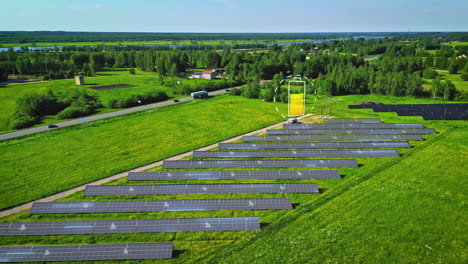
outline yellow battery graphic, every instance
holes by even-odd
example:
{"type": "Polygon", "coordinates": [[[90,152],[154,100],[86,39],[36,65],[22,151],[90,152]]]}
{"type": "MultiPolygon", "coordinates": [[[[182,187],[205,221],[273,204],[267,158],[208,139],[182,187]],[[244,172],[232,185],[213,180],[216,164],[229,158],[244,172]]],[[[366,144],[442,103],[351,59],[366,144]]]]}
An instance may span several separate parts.
{"type": "Polygon", "coordinates": [[[290,116],[299,115],[303,115],[304,113],[304,94],[300,93],[302,94],[290,94],[289,103],[289,114],[290,116]]]}

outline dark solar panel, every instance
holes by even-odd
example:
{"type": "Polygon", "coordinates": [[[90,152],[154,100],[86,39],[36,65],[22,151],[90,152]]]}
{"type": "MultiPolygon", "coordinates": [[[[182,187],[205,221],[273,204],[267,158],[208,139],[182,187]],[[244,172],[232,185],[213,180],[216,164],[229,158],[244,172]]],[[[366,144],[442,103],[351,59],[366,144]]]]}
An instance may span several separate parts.
{"type": "Polygon", "coordinates": [[[334,119],[324,119],[325,123],[381,123],[381,120],[376,118],[361,118],[363,119],[358,118],[352,119],[340,118],[336,118],[334,119]]]}
{"type": "Polygon", "coordinates": [[[172,258],[173,243],[136,243],[134,244],[100,244],[82,245],[26,246],[4,246],[0,247],[0,262],[41,262],[64,261],[89,261],[112,260],[128,260],[151,259],[168,259],[172,258]]]}
{"type": "Polygon", "coordinates": [[[165,168],[181,169],[194,168],[303,168],[310,167],[308,168],[321,167],[357,167],[357,161],[350,159],[329,159],[321,160],[311,159],[309,160],[217,160],[189,161],[185,160],[169,161],[164,161],[163,166],[165,168]]]}
{"type": "Polygon", "coordinates": [[[267,135],[296,135],[319,134],[334,134],[365,135],[373,134],[378,135],[384,135],[382,134],[391,135],[397,134],[416,135],[422,135],[433,134],[437,132],[433,128],[425,129],[415,129],[411,128],[405,129],[357,129],[351,128],[349,129],[279,129],[267,130],[267,135]]]}
{"type": "Polygon", "coordinates": [[[337,179],[341,178],[338,170],[240,170],[238,171],[168,171],[146,172],[130,172],[128,176],[128,180],[135,181],[162,180],[227,180],[250,179],[337,179]]]}
{"type": "Polygon", "coordinates": [[[46,235],[95,234],[124,233],[147,233],[170,232],[186,232],[219,231],[237,231],[260,230],[260,225],[258,217],[234,217],[230,218],[187,218],[165,219],[107,220],[71,221],[37,222],[6,222],[0,223],[0,236],[46,235]]]}
{"type": "Polygon", "coordinates": [[[375,112],[396,112],[400,116],[422,116],[426,120],[468,120],[468,104],[396,104],[394,105],[367,105],[349,106],[350,109],[354,109],[371,108],[375,112]]]}
{"type": "Polygon", "coordinates": [[[52,214],[85,213],[107,213],[140,212],[175,211],[202,211],[225,210],[265,210],[288,209],[292,209],[290,198],[260,198],[258,199],[206,199],[184,200],[158,200],[136,201],[120,201],[86,202],[62,202],[40,203],[34,203],[30,211],[31,214],[52,214]]]}
{"type": "Polygon", "coordinates": [[[422,137],[419,135],[278,135],[276,136],[244,136],[243,140],[247,142],[266,142],[289,141],[423,141],[422,137]]]}
{"type": "Polygon", "coordinates": [[[301,143],[219,143],[219,149],[225,150],[242,149],[250,150],[265,149],[348,149],[371,148],[409,148],[411,147],[408,142],[324,142],[308,143],[305,142],[301,143]]]}
{"type": "Polygon", "coordinates": [[[280,150],[278,151],[193,151],[193,158],[332,158],[343,157],[347,158],[364,157],[399,157],[397,150],[280,150]]]}
{"type": "Polygon", "coordinates": [[[219,194],[242,193],[318,193],[318,189],[316,183],[257,183],[245,184],[239,183],[241,184],[173,184],[151,185],[116,185],[86,186],[84,196],[91,196],[116,195],[158,195],[181,194],[219,194]]]}
{"type": "Polygon", "coordinates": [[[284,124],[282,128],[289,129],[346,129],[350,128],[361,129],[385,129],[400,128],[404,129],[411,128],[424,128],[421,123],[374,123],[370,124],[360,123],[352,123],[348,124],[340,123],[315,124],[314,124],[301,123],[297,124],[284,124]]]}

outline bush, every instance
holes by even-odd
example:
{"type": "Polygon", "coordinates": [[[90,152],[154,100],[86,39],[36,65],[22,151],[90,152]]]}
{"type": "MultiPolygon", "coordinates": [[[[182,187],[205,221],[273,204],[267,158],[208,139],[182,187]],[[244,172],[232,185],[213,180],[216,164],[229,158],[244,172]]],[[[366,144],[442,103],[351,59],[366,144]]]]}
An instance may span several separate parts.
{"type": "Polygon", "coordinates": [[[141,105],[158,102],[166,100],[170,98],[165,92],[161,91],[155,91],[157,92],[153,92],[140,95],[133,95],[121,98],[109,100],[108,105],[109,108],[115,109],[122,108],[126,108],[141,105]]]}
{"type": "Polygon", "coordinates": [[[438,75],[436,71],[432,69],[425,69],[423,73],[423,78],[428,79],[435,79],[438,75]]]}
{"type": "Polygon", "coordinates": [[[87,113],[82,111],[78,108],[74,107],[67,107],[57,115],[57,118],[60,119],[79,118],[78,117],[86,116],[87,114],[87,113]]]}
{"type": "Polygon", "coordinates": [[[240,89],[232,89],[229,91],[229,95],[236,96],[240,96],[242,94],[243,90],[243,88],[238,88],[240,89]]]}
{"type": "Polygon", "coordinates": [[[135,69],[132,68],[129,70],[130,74],[135,75],[135,69]]]}
{"type": "Polygon", "coordinates": [[[468,81],[468,72],[464,72],[466,73],[461,74],[460,78],[464,81],[468,81]]]}
{"type": "Polygon", "coordinates": [[[20,129],[30,127],[40,122],[39,118],[27,115],[15,115],[15,114],[11,117],[10,122],[10,128],[13,129],[20,129]]]}

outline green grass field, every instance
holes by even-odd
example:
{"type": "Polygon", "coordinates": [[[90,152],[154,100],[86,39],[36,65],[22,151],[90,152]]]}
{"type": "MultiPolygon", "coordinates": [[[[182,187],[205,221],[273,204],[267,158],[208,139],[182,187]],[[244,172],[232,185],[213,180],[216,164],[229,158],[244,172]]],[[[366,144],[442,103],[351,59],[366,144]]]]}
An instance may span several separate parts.
{"type": "Polygon", "coordinates": [[[461,91],[468,92],[468,81],[463,81],[460,77],[461,74],[450,74],[447,72],[438,71],[437,73],[443,77],[443,79],[448,80],[449,80],[455,85],[457,89],[461,91]]]}
{"type": "Polygon", "coordinates": [[[178,154],[278,122],[283,118],[273,110],[273,104],[239,97],[218,96],[207,100],[198,100],[161,108],[60,129],[16,139],[0,141],[0,159],[2,163],[0,170],[0,178],[3,183],[0,188],[0,209],[29,201],[120,172],[178,154]]]}
{"type": "MultiPolygon", "coordinates": [[[[393,113],[376,113],[369,109],[349,110],[346,105],[362,101],[378,101],[386,103],[446,103],[425,99],[368,95],[364,96],[344,96],[332,98],[331,115],[335,117],[380,118],[385,122],[421,122],[427,127],[436,129],[439,134],[426,136],[425,142],[411,142],[412,149],[399,149],[400,158],[358,158],[360,168],[341,168],[342,180],[303,180],[294,182],[317,182],[322,194],[285,194],[177,195],[120,197],[84,197],[82,191],[60,200],[62,201],[181,199],[288,197],[298,206],[293,211],[241,211],[175,212],[69,215],[32,215],[24,212],[1,219],[1,221],[47,221],[115,219],[259,216],[263,226],[261,231],[243,232],[209,232],[52,236],[2,237],[0,245],[27,245],[150,242],[173,242],[177,253],[175,259],[160,261],[139,261],[130,263],[394,263],[466,263],[466,217],[465,194],[468,146],[467,121],[425,121],[420,117],[400,117],[393,113]]],[[[8,154],[9,162],[2,166],[2,202],[10,196],[16,200],[28,194],[19,191],[25,188],[36,194],[50,186],[73,185],[70,181],[91,180],[91,176],[104,177],[107,170],[124,169],[156,159],[162,152],[176,154],[203,144],[207,144],[240,132],[241,128],[247,130],[261,122],[276,122],[281,119],[273,107],[278,106],[285,112],[285,105],[268,103],[238,97],[222,96],[203,101],[182,104],[64,129],[4,142],[0,147],[2,155],[8,154]],[[180,131],[175,135],[169,135],[163,131],[180,131]],[[17,173],[21,180],[8,180],[17,173]],[[50,141],[57,145],[51,153],[50,141]],[[41,158],[36,158],[35,150],[41,152],[41,158]],[[180,141],[185,134],[191,140],[180,141]],[[211,117],[199,118],[209,112],[211,117]]],[[[322,103],[327,103],[328,98],[318,98],[317,102],[307,104],[307,108],[319,114],[322,103]]],[[[111,184],[129,184],[125,178],[111,184]]],[[[259,180],[245,180],[236,182],[266,182],[259,180]]],[[[287,180],[275,180],[267,182],[291,182],[287,180]]],[[[172,181],[163,181],[157,183],[182,183],[172,181]]],[[[201,181],[184,181],[183,183],[197,183],[201,181]]],[[[313,102],[314,96],[308,96],[308,101],[313,102]]],[[[233,181],[203,181],[217,183],[233,181]]],[[[140,182],[146,185],[157,182],[140,182]]]]}
{"type": "MultiPolygon", "coordinates": [[[[134,41],[112,42],[50,42],[34,43],[34,45],[31,43],[10,43],[0,44],[0,48],[19,47],[30,47],[35,46],[39,47],[60,46],[77,46],[75,45],[84,46],[111,45],[171,45],[175,44],[180,45],[189,45],[194,44],[189,40],[174,41],[162,40],[156,41],[134,41]]],[[[196,45],[219,45],[242,44],[256,44],[271,43],[271,41],[265,40],[239,40],[235,41],[231,40],[205,40],[201,41],[196,41],[196,45]]],[[[308,41],[312,41],[312,39],[292,39],[288,40],[277,40],[274,42],[281,43],[289,42],[308,41]]]]}
{"type": "MultiPolygon", "coordinates": [[[[0,85],[0,105],[3,105],[0,109],[0,133],[13,131],[8,127],[8,122],[10,117],[14,111],[17,99],[26,94],[43,92],[49,89],[57,91],[67,91],[71,89],[86,89],[89,93],[97,95],[105,107],[109,100],[115,98],[119,98],[126,95],[137,95],[159,90],[167,92],[168,95],[174,98],[186,97],[188,95],[175,95],[172,91],[173,88],[159,85],[159,79],[155,72],[144,72],[136,69],[136,75],[131,75],[128,69],[112,69],[96,73],[96,77],[85,77],[85,85],[81,86],[75,85],[74,79],[34,82],[31,83],[0,85]],[[135,87],[104,90],[96,90],[90,88],[94,86],[109,85],[116,85],[118,84],[125,84],[134,85],[135,87]]],[[[207,80],[193,79],[193,80],[178,78],[164,77],[164,82],[169,83],[174,79],[184,84],[192,85],[210,82],[218,82],[221,80],[207,80]]],[[[57,123],[65,120],[59,120],[53,116],[47,116],[40,125],[57,123]]],[[[106,113],[119,110],[117,109],[100,108],[96,114],[106,113]]]]}

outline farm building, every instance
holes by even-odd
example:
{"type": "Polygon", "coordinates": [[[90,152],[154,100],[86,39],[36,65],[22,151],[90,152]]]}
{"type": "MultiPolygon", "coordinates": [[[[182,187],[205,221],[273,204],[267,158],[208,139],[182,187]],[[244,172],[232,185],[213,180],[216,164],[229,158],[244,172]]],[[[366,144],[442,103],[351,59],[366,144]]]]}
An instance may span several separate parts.
{"type": "Polygon", "coordinates": [[[205,71],[203,72],[202,73],[202,79],[215,79],[216,77],[216,73],[211,71],[205,71]]]}
{"type": "Polygon", "coordinates": [[[201,78],[202,76],[202,72],[192,72],[192,75],[190,77],[193,79],[203,79],[201,78]]]}
{"type": "Polygon", "coordinates": [[[204,71],[202,72],[193,72],[191,76],[192,79],[216,79],[216,73],[212,71],[204,71]]]}

